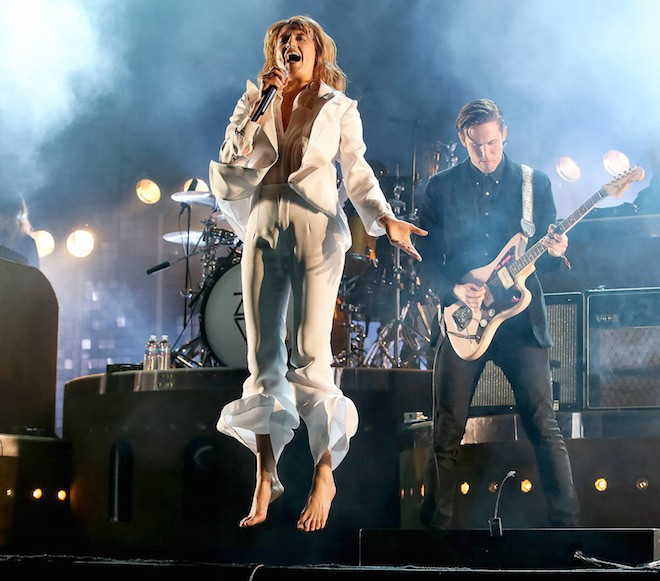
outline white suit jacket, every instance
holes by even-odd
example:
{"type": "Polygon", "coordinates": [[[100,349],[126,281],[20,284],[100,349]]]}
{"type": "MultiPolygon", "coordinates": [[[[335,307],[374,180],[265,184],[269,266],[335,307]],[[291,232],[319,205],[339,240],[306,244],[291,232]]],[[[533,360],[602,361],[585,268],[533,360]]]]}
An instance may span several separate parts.
{"type": "MultiPolygon", "coordinates": [[[[340,164],[346,193],[362,221],[368,234],[377,237],[386,232],[377,222],[384,215],[394,215],[371,168],[365,159],[366,146],[363,140],[362,124],[355,100],[321,82],[313,107],[315,116],[308,139],[304,141],[301,167],[290,175],[288,181],[290,187],[319,211],[347,222],[342,206],[345,200],[340,200],[336,162],[340,164]]],[[[221,210],[240,238],[244,237],[252,196],[267,172],[277,160],[278,149],[273,102],[264,114],[261,125],[250,120],[250,111],[260,96],[259,88],[248,80],[246,90],[238,102],[230,119],[220,151],[219,160],[210,162],[210,185],[221,210]]]]}

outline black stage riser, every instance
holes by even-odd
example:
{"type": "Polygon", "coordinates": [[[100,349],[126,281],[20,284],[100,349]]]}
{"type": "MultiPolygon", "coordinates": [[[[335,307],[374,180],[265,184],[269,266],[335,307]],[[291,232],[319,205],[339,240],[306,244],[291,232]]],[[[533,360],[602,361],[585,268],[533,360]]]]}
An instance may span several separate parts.
{"type": "MultiPolygon", "coordinates": [[[[254,485],[254,457],[236,441],[218,433],[215,426],[221,406],[239,395],[244,370],[174,370],[171,378],[176,389],[144,392],[142,373],[122,372],[99,378],[85,378],[66,386],[64,416],[65,437],[73,443],[71,507],[79,527],[79,536],[95,546],[134,549],[157,556],[164,552],[203,556],[209,552],[225,562],[265,562],[278,565],[309,563],[356,564],[359,530],[407,527],[407,514],[420,498],[419,470],[401,462],[403,414],[420,404],[428,375],[420,371],[376,370],[345,370],[340,381],[360,411],[361,425],[346,459],[335,473],[338,489],[331,516],[331,526],[317,535],[306,535],[295,530],[295,521],[306,499],[313,468],[303,427],[297,434],[281,459],[280,472],[287,493],[271,507],[271,519],[257,530],[236,528],[249,506],[254,485]],[[283,543],[296,551],[281,551],[283,543]]],[[[545,526],[540,486],[526,441],[520,441],[463,447],[462,469],[473,483],[472,494],[459,499],[460,526],[483,528],[495,501],[491,493],[482,491],[491,479],[498,482],[510,468],[529,475],[535,485],[531,493],[518,500],[512,490],[504,491],[501,508],[505,526],[545,526]],[[519,514],[525,515],[526,521],[519,524],[519,514]]],[[[601,444],[602,437],[575,443],[576,477],[583,495],[589,494],[591,473],[580,471],[599,457],[602,466],[617,472],[611,477],[613,489],[593,499],[586,496],[585,526],[613,527],[648,526],[643,520],[654,513],[646,506],[630,505],[630,498],[617,492],[618,478],[635,456],[624,441],[601,444]]],[[[656,499],[655,484],[638,497],[656,499]]],[[[658,475],[645,475],[653,484],[658,475]]],[[[654,447],[640,446],[645,454],[654,447]]]]}
{"type": "MultiPolygon", "coordinates": [[[[328,528],[312,535],[295,531],[295,523],[309,489],[312,467],[304,428],[299,431],[282,458],[280,468],[287,494],[271,506],[269,521],[253,529],[239,529],[237,523],[248,509],[254,484],[254,456],[237,442],[218,433],[215,427],[220,407],[239,395],[245,370],[210,369],[171,371],[159,391],[149,374],[123,372],[77,380],[65,390],[64,441],[40,441],[40,447],[4,460],[5,476],[54,474],[53,458],[61,458],[59,464],[70,468],[70,512],[40,513],[32,521],[40,530],[35,544],[34,527],[22,527],[4,511],[5,550],[56,549],[60,551],[138,559],[194,559],[218,563],[264,563],[274,567],[333,563],[347,567],[359,563],[360,531],[399,529],[414,498],[406,498],[404,478],[413,478],[412,490],[420,485],[415,475],[400,458],[409,451],[402,447],[402,415],[419,406],[428,375],[420,371],[372,370],[368,373],[347,370],[340,379],[347,394],[355,400],[361,416],[360,430],[352,442],[351,452],[335,474],[338,488],[328,528]]],[[[651,486],[637,496],[651,499],[642,505],[617,488],[621,474],[637,475],[636,466],[656,466],[648,457],[657,446],[657,441],[634,446],[613,434],[611,412],[597,412],[604,424],[591,430],[603,437],[571,441],[571,453],[576,459],[576,481],[586,483],[593,478],[586,466],[608,467],[611,486],[605,495],[583,496],[583,486],[579,483],[587,520],[607,514],[609,519],[597,527],[647,526],[642,519],[655,513],[657,472],[647,475],[651,486]]],[[[464,526],[484,528],[493,506],[493,495],[481,490],[490,479],[498,480],[512,467],[537,482],[527,442],[518,440],[511,442],[491,442],[483,446],[463,446],[463,471],[473,483],[473,493],[460,500],[457,514],[465,516],[464,526]]],[[[526,514],[525,528],[542,521],[543,509],[539,485],[521,499],[512,488],[503,491],[501,511],[505,529],[516,526],[518,514],[526,514]]],[[[314,576],[365,575],[365,570],[315,571],[314,576]]],[[[619,418],[630,428],[630,410],[619,418]]],[[[263,566],[256,574],[267,577],[271,572],[263,566]]],[[[511,415],[486,418],[506,420],[511,415]]]]}
{"type": "MultiPolygon", "coordinates": [[[[589,528],[654,527],[660,525],[660,467],[657,461],[660,437],[642,438],[607,438],[567,439],[566,443],[572,463],[574,480],[581,506],[581,526],[589,528]],[[595,488],[598,479],[606,479],[608,487],[601,492],[595,488]]],[[[451,528],[460,529],[473,529],[486,528],[493,514],[499,485],[506,474],[513,469],[517,475],[507,481],[501,491],[499,514],[505,526],[516,528],[541,528],[547,525],[547,508],[532,448],[527,440],[462,445],[457,460],[457,489],[455,495],[455,512],[451,528]],[[532,489],[528,492],[521,491],[521,483],[526,480],[532,483],[532,489]],[[465,483],[469,486],[464,494],[458,488],[465,483]]],[[[423,477],[427,454],[426,446],[402,451],[400,460],[401,480],[401,527],[407,529],[420,529],[419,510],[424,492],[423,477]]]]}

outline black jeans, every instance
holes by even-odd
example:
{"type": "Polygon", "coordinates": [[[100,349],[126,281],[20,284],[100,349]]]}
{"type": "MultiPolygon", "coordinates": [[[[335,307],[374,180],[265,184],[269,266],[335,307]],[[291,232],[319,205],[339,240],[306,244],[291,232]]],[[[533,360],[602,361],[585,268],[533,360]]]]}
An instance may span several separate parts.
{"type": "Polygon", "coordinates": [[[545,493],[549,510],[548,525],[556,527],[574,527],[579,525],[579,504],[573,481],[569,456],[552,407],[552,386],[547,348],[539,347],[533,337],[524,313],[502,323],[485,355],[474,361],[465,361],[457,356],[447,339],[442,339],[435,354],[433,374],[433,444],[430,450],[425,477],[425,493],[420,515],[422,524],[428,528],[439,529],[449,528],[453,512],[453,502],[456,486],[455,478],[457,454],[465,431],[470,406],[480,375],[489,358],[502,369],[512,387],[522,425],[534,449],[542,487],[545,493]]]}

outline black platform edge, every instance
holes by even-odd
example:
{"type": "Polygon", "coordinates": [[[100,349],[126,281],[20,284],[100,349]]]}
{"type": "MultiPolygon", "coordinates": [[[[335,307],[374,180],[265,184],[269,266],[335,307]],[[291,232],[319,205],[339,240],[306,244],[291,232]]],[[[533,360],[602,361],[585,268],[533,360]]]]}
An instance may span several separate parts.
{"type": "Polygon", "coordinates": [[[502,536],[492,536],[488,530],[360,530],[360,566],[420,567],[468,567],[472,569],[508,569],[554,570],[589,568],[594,566],[632,571],[639,570],[660,571],[660,529],[618,529],[555,528],[551,529],[504,529],[502,536]]]}

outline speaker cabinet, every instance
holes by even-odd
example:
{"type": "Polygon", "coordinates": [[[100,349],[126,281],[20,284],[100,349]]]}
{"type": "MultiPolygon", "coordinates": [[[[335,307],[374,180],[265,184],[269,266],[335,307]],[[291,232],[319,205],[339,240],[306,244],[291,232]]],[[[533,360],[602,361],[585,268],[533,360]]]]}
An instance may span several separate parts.
{"type": "MultiPolygon", "coordinates": [[[[549,351],[554,405],[556,411],[574,411],[582,408],[584,378],[583,363],[583,294],[577,293],[545,294],[549,325],[553,335],[555,344],[549,351]]],[[[489,361],[486,365],[478,384],[471,406],[471,415],[482,415],[492,413],[503,413],[512,410],[516,404],[510,384],[499,367],[489,361]]]]}
{"type": "Polygon", "coordinates": [[[59,309],[56,296],[50,283],[41,271],[35,268],[0,258],[0,351],[3,355],[0,371],[0,431],[7,433],[54,435],[55,426],[58,325],[59,309]]]}
{"type": "Polygon", "coordinates": [[[595,409],[660,407],[660,287],[632,289],[617,289],[587,292],[586,297],[587,325],[587,407],[595,409]]]}

